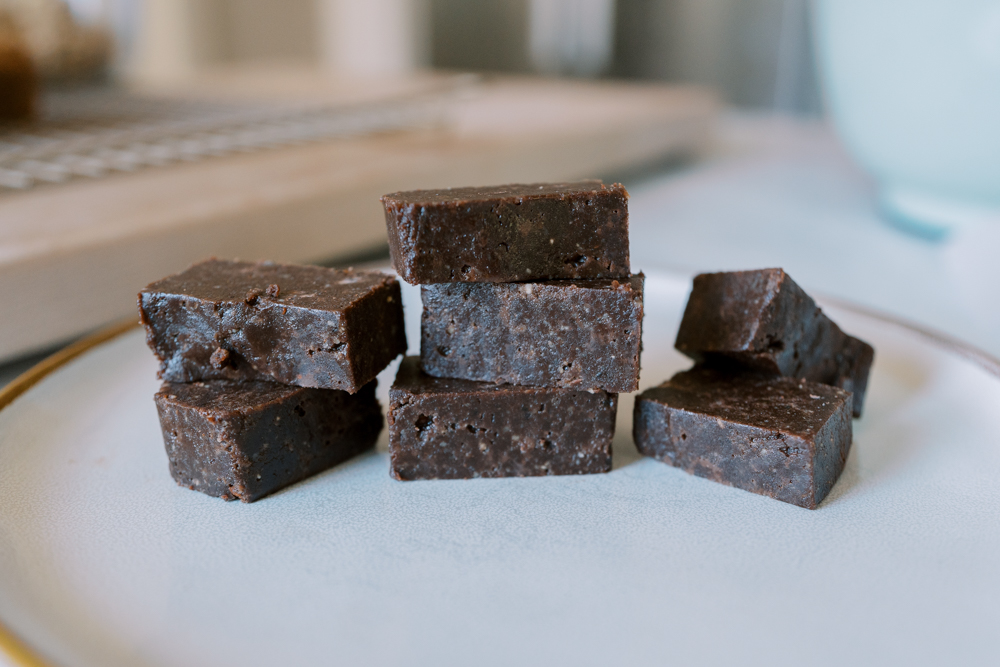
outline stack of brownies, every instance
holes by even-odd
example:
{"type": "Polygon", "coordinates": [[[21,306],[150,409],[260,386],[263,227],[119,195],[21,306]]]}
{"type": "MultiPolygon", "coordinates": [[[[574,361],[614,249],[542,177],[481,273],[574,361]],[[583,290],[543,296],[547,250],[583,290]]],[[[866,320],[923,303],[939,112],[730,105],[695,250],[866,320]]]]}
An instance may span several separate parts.
{"type": "Polygon", "coordinates": [[[697,275],[674,346],[697,362],[695,367],[636,397],[633,424],[635,443],[641,453],[710,479],[811,509],[816,508],[833,486],[842,471],[852,442],[852,416],[860,417],[874,350],[870,345],[843,332],[781,268],[697,275]]]}
{"type": "Polygon", "coordinates": [[[179,484],[213,496],[250,502],[337,464],[373,446],[384,424],[381,409],[375,395],[375,376],[407,348],[398,281],[381,273],[316,267],[223,261],[212,259],[147,286],[139,295],[139,308],[148,343],[160,361],[159,376],[165,381],[155,397],[172,475],[179,484]]]}
{"type": "Polygon", "coordinates": [[[402,480],[598,473],[609,471],[618,393],[637,390],[640,364],[643,276],[629,273],[627,191],[621,186],[588,181],[578,183],[521,185],[392,193],[383,197],[391,253],[398,274],[409,283],[422,285],[421,356],[404,358],[390,392],[389,427],[392,476],[402,480]]]}

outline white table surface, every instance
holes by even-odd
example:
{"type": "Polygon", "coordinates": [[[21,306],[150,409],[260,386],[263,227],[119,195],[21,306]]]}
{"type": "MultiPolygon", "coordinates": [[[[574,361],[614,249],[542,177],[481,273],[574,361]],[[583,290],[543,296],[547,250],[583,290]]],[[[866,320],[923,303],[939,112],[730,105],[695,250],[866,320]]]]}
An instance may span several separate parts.
{"type": "Polygon", "coordinates": [[[1000,357],[1000,265],[1000,224],[958,230],[948,239],[938,243],[912,236],[891,226],[877,211],[874,183],[850,160],[825,121],[729,114],[721,120],[714,155],[693,167],[631,184],[630,214],[633,268],[664,267],[698,272],[783,266],[807,291],[841,298],[900,317],[948,334],[1000,357]]]}

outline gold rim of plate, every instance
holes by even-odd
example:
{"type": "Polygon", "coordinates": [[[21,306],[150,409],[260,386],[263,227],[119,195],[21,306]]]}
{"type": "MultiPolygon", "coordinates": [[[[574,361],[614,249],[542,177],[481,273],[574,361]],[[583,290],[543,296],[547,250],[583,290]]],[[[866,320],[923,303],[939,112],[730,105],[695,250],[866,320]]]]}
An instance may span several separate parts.
{"type": "MultiPolygon", "coordinates": [[[[0,411],[5,408],[45,377],[90,350],[138,327],[139,323],[131,318],[108,326],[56,352],[22,374],[0,391],[0,411]]],[[[1000,379],[1000,359],[971,345],[909,321],[837,299],[821,297],[821,301],[842,309],[912,331],[930,342],[974,363],[1000,379]]],[[[0,653],[20,667],[55,667],[8,629],[0,618],[0,653]]]]}
{"type": "MultiPolygon", "coordinates": [[[[106,327],[54,353],[20,375],[0,391],[0,410],[4,409],[33,386],[53,372],[86,352],[139,326],[136,320],[129,318],[106,327]]],[[[14,634],[0,618],[0,651],[8,660],[21,667],[55,667],[14,634]]]]}

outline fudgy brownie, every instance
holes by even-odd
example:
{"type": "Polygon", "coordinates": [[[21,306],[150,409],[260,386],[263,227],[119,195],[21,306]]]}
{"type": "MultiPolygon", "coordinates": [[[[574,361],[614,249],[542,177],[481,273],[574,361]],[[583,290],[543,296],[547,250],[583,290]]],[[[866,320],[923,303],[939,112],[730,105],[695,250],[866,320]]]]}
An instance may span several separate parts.
{"type": "Polygon", "coordinates": [[[678,333],[675,346],[678,350],[697,361],[710,361],[716,364],[728,360],[745,367],[828,384],[852,392],[854,416],[860,417],[874,351],[867,343],[844,333],[782,269],[759,270],[702,274],[695,277],[692,290],[678,333]]]}
{"type": "Polygon", "coordinates": [[[173,382],[219,379],[273,381],[301,386],[356,391],[372,380],[393,358],[407,350],[399,283],[393,278],[378,272],[328,269],[322,267],[239,262],[211,259],[148,286],[139,293],[139,310],[147,332],[147,342],[160,360],[160,377],[173,382]]]}
{"type": "Polygon", "coordinates": [[[646,390],[635,399],[632,433],[639,452],[699,476],[813,510],[825,498],[843,469],[852,442],[851,393],[838,388],[805,380],[751,372],[729,372],[717,369],[700,367],[678,374],[660,386],[646,390]]]}
{"type": "Polygon", "coordinates": [[[336,390],[297,387],[268,382],[236,382],[225,379],[190,383],[164,383],[155,397],[172,476],[178,484],[214,496],[251,502],[344,461],[374,446],[383,425],[382,413],[375,395],[375,382],[369,383],[354,394],[336,390]]]}
{"type": "Polygon", "coordinates": [[[541,280],[609,278],[627,279],[630,273],[627,201],[629,193],[619,184],[604,186],[599,180],[573,183],[517,184],[489,187],[398,192],[382,196],[392,257],[398,274],[411,285],[450,282],[503,282],[541,280]]]}
{"type": "Polygon", "coordinates": [[[516,386],[432,377],[421,372],[418,357],[405,357],[401,364],[395,382],[390,390],[390,406],[388,415],[391,473],[396,479],[404,480],[580,474],[608,472],[611,468],[612,443],[618,395],[597,391],[516,386]]]}
{"type": "Polygon", "coordinates": [[[624,280],[553,281],[536,283],[448,283],[422,286],[423,301],[421,359],[423,371],[433,376],[524,385],[596,389],[616,393],[635,391],[638,387],[643,311],[643,277],[641,273],[624,280]]]}

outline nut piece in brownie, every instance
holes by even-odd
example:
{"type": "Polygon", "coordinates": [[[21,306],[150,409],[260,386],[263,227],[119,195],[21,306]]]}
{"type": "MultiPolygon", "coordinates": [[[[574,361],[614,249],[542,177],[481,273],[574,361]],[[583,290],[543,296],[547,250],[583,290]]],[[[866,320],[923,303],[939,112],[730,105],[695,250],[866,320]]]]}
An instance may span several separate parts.
{"type": "Polygon", "coordinates": [[[643,311],[643,274],[622,280],[553,281],[534,283],[448,283],[422,286],[421,364],[424,371],[432,376],[524,385],[596,389],[616,393],[635,391],[638,387],[643,311]]]}
{"type": "Polygon", "coordinates": [[[708,361],[714,364],[727,360],[740,366],[828,384],[854,393],[854,417],[860,417],[874,351],[867,343],[844,333],[781,268],[759,270],[702,274],[695,277],[692,291],[678,332],[675,348],[697,361],[708,361]]]}
{"type": "Polygon", "coordinates": [[[398,480],[449,479],[601,473],[610,471],[617,398],[615,394],[568,389],[527,387],[431,377],[421,372],[418,357],[405,357],[390,392],[390,406],[388,414],[391,473],[398,480]]]}
{"type": "Polygon", "coordinates": [[[338,390],[304,388],[268,382],[236,382],[225,379],[190,383],[164,383],[155,397],[172,476],[179,485],[228,500],[251,502],[333,466],[373,447],[384,424],[380,407],[375,395],[375,381],[353,394],[338,390]]]}
{"type": "Polygon", "coordinates": [[[646,390],[636,398],[633,419],[633,436],[639,452],[687,471],[692,474],[813,510],[830,491],[843,469],[852,442],[851,393],[828,385],[762,373],[734,372],[698,367],[681,373],[657,387],[646,390]]]}
{"type": "Polygon", "coordinates": [[[338,270],[314,266],[249,263],[211,259],[149,285],[139,293],[139,308],[148,343],[160,360],[160,377],[166,381],[185,382],[210,379],[257,380],[354,392],[369,382],[397,356],[407,350],[399,283],[392,277],[373,271],[338,270]]]}
{"type": "Polygon", "coordinates": [[[525,184],[400,192],[382,196],[392,258],[398,274],[411,285],[450,282],[503,282],[541,280],[609,278],[627,279],[630,273],[627,192],[621,184],[607,186],[596,180],[571,183],[525,184]]]}

